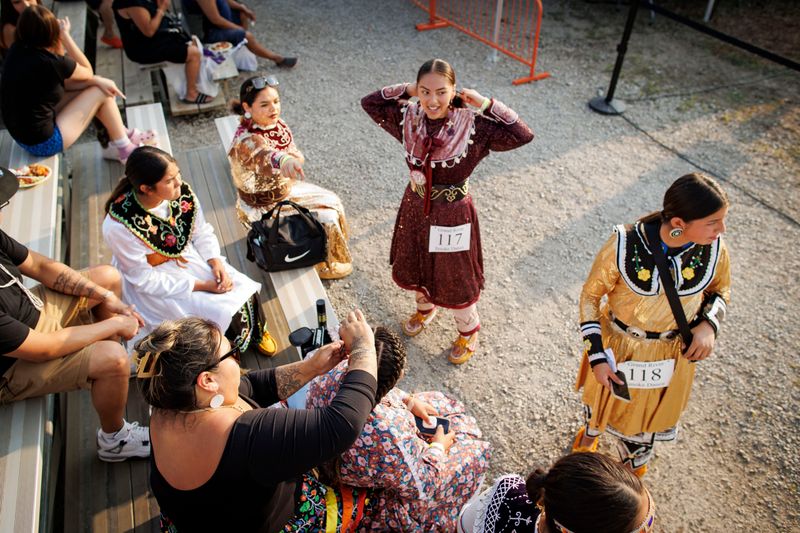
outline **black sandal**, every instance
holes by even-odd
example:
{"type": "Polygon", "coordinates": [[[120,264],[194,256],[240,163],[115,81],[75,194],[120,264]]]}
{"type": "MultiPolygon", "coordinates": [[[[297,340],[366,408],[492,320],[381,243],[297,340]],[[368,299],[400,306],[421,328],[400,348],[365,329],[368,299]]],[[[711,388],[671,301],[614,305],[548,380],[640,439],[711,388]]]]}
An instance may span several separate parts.
{"type": "Polygon", "coordinates": [[[205,94],[199,91],[197,96],[194,100],[190,100],[185,98],[181,98],[181,102],[189,104],[195,104],[199,105],[204,104],[211,102],[214,98],[209,95],[205,94]]]}
{"type": "Polygon", "coordinates": [[[293,68],[297,63],[297,58],[295,57],[285,57],[280,61],[275,63],[279,67],[289,68],[293,68]]]}

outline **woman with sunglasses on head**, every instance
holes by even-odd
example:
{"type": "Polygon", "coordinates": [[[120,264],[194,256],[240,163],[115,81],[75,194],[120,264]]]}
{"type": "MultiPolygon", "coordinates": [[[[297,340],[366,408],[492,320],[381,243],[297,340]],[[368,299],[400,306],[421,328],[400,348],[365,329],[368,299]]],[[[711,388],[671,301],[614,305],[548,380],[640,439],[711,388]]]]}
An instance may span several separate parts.
{"type": "Polygon", "coordinates": [[[596,257],[580,297],[581,330],[585,347],[576,386],[583,389],[585,424],[575,438],[572,451],[596,451],[601,433],[606,431],[617,437],[620,457],[637,475],[644,476],[656,442],[676,439],[678,421],[688,402],[696,367],[695,363],[711,355],[730,295],[730,262],[727,247],[721,238],[729,205],[727,196],[715,180],[694,172],[678,178],[665,192],[662,210],[644,217],[631,225],[618,225],[596,257]],[[675,305],[680,308],[691,334],[691,340],[679,335],[679,325],[662,282],[656,254],[664,256],[675,291],[675,305]],[[628,402],[614,397],[612,384],[624,384],[611,368],[614,364],[625,374],[629,396],[628,402]]]}
{"type": "MultiPolygon", "coordinates": [[[[339,279],[352,273],[352,260],[347,242],[347,222],[342,202],[336,194],[317,185],[305,181],[304,166],[304,157],[295,144],[291,130],[281,118],[281,103],[277,80],[270,76],[249,78],[240,88],[240,99],[232,102],[233,111],[242,116],[228,153],[234,184],[238,192],[237,211],[241,222],[248,228],[252,222],[257,221],[279,201],[290,200],[314,212],[325,229],[327,240],[327,259],[315,267],[321,279],[339,279]]],[[[283,208],[282,213],[291,214],[291,210],[283,208]]]]}
{"type": "Polygon", "coordinates": [[[111,141],[103,151],[103,157],[124,163],[132,151],[140,144],[156,144],[156,132],[125,128],[116,101],[117,96],[124,96],[112,80],[94,75],[91,64],[71,36],[69,19],[58,20],[49,9],[39,5],[29,5],[20,14],[15,33],[16,39],[4,60],[2,89],[0,93],[0,104],[4,121],[12,137],[21,147],[34,156],[47,157],[60,153],[74,144],[95,117],[104,126],[111,141]]]}
{"type": "Polygon", "coordinates": [[[139,335],[147,333],[164,320],[175,319],[189,315],[200,316],[211,320],[224,332],[229,340],[244,351],[253,339],[266,356],[276,352],[275,342],[265,330],[260,338],[258,293],[261,285],[230,266],[223,256],[212,226],[205,219],[197,198],[188,183],[183,181],[175,159],[168,153],[154,147],[145,146],[136,149],[128,159],[124,176],[114,190],[105,205],[106,213],[102,228],[104,240],[112,252],[112,263],[123,275],[123,293],[127,301],[135,305],[146,322],[139,335]]]}
{"type": "Polygon", "coordinates": [[[655,505],[649,491],[636,476],[618,462],[602,454],[574,453],[561,458],[549,470],[537,469],[526,479],[509,473],[497,479],[490,488],[475,497],[462,509],[457,522],[458,533],[645,533],[653,532],[655,521],[655,505]]]}
{"type": "Polygon", "coordinates": [[[356,440],[373,405],[376,387],[376,363],[373,332],[358,309],[342,320],[339,335],[350,347],[348,355],[341,340],[324,346],[303,361],[265,370],[249,371],[242,376],[235,350],[212,322],[193,317],[164,323],[136,345],[140,386],[146,401],[154,408],[150,423],[152,447],[151,486],[162,513],[162,531],[344,531],[364,510],[364,491],[354,490],[348,495],[361,505],[348,505],[341,491],[322,485],[311,469],[343,452],[356,440]],[[307,410],[263,408],[287,398],[311,379],[330,370],[346,356],[350,367],[334,400],[325,408],[307,410]]]}
{"type": "Polygon", "coordinates": [[[464,364],[476,352],[480,325],[477,303],[484,285],[483,261],[477,212],[469,192],[469,179],[477,164],[492,151],[508,151],[526,144],[533,139],[533,133],[514,111],[495,99],[490,99],[469,88],[456,92],[455,72],[448,63],[440,59],[434,59],[422,64],[415,82],[386,87],[363,98],[362,106],[375,122],[403,144],[410,177],[397,216],[389,259],[394,280],[401,288],[415,292],[416,310],[403,324],[403,333],[415,337],[434,319],[439,307],[452,308],[458,333],[448,358],[452,364],[464,364]],[[410,97],[418,97],[418,102],[408,103],[410,97]]]}

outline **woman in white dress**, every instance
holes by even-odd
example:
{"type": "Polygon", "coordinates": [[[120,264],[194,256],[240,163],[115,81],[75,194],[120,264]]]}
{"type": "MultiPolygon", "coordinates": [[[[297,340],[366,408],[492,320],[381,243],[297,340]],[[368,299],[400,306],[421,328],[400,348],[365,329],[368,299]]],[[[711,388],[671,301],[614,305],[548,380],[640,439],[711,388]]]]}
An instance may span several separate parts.
{"type": "MultiPolygon", "coordinates": [[[[205,219],[197,198],[188,183],[183,182],[176,162],[171,155],[155,147],[141,146],[131,154],[125,167],[125,174],[106,203],[106,216],[102,225],[103,237],[113,254],[112,263],[123,275],[123,292],[127,301],[135,305],[145,322],[140,334],[148,333],[164,320],[192,315],[213,320],[231,341],[245,351],[252,340],[259,343],[258,294],[261,286],[228,264],[223,256],[212,226],[205,219]]],[[[276,345],[265,329],[258,349],[269,356],[275,353],[276,345]]]]}

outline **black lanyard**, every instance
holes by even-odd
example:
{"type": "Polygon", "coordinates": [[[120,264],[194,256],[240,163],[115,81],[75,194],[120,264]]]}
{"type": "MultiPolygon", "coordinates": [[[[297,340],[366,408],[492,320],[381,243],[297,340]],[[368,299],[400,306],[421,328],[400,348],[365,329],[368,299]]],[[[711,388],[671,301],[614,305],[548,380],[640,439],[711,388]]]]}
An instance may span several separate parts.
{"type": "Polygon", "coordinates": [[[664,253],[661,246],[661,240],[659,232],[659,223],[645,225],[645,231],[652,254],[659,272],[660,280],[679,330],[680,334],[687,349],[692,344],[693,336],[685,315],[683,308],[680,302],[675,283],[670,274],[670,270],[664,253]]]}

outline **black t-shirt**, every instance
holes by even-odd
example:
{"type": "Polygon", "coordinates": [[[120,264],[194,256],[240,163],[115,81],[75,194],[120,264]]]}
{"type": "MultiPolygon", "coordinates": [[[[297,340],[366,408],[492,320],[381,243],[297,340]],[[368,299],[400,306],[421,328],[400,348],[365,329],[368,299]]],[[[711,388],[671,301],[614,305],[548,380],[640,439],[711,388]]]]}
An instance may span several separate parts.
{"type": "Polygon", "coordinates": [[[151,49],[157,43],[153,39],[170,30],[167,17],[163,17],[157,30],[153,37],[147,37],[141,32],[132,19],[125,19],[119,15],[118,10],[134,7],[144,8],[153,18],[157,11],[157,6],[154,2],[147,0],[114,0],[112,6],[126,55],[133,61],[142,62],[159,51],[151,49]]]}
{"type": "Polygon", "coordinates": [[[53,135],[56,115],[55,108],[65,94],[64,81],[73,75],[77,63],[70,57],[57,55],[43,49],[29,47],[16,41],[9,50],[4,63],[0,96],[0,104],[4,121],[9,132],[15,140],[28,145],[34,145],[46,141],[53,135]]]}
{"type": "MultiPolygon", "coordinates": [[[[328,407],[308,410],[259,408],[246,412],[234,423],[216,471],[204,485],[194,490],[175,490],[161,475],[155,461],[155,453],[151,454],[151,487],[163,513],[175,523],[178,531],[225,531],[272,532],[280,530],[294,514],[295,500],[303,474],[327,460],[336,457],[348,449],[359,435],[373,407],[377,381],[363,370],[353,370],[346,375],[337,394],[328,407]]],[[[274,368],[249,372],[242,380],[239,391],[241,396],[255,406],[273,404],[279,400],[274,368]]]]}
{"type": "MultiPolygon", "coordinates": [[[[33,305],[30,300],[16,283],[11,283],[11,278],[0,268],[0,315],[0,354],[5,354],[16,350],[26,339],[30,330],[36,326],[40,313],[33,305]]],[[[10,273],[21,281],[22,277],[18,267],[28,256],[28,249],[0,230],[0,263],[10,273]]],[[[0,376],[4,373],[17,359],[0,355],[0,376]]]]}

